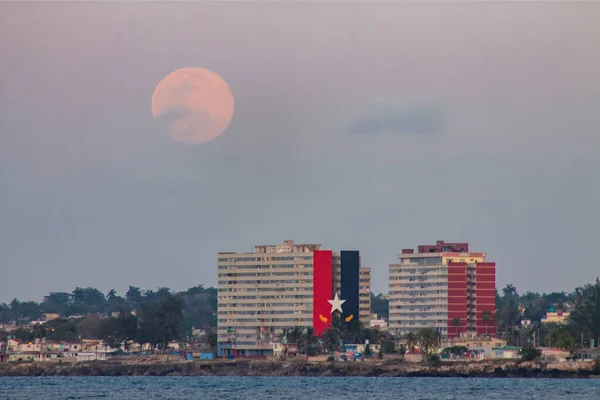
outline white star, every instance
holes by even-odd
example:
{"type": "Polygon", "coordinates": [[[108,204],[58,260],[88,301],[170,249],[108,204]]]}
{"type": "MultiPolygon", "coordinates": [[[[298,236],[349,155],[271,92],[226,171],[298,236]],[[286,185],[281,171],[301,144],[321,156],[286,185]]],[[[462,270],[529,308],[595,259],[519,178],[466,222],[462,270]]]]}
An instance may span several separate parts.
{"type": "Polygon", "coordinates": [[[343,312],[342,309],[342,304],[347,300],[340,300],[337,293],[336,292],[334,299],[332,300],[328,300],[328,302],[332,305],[331,312],[333,315],[333,312],[337,310],[341,313],[343,312]]]}

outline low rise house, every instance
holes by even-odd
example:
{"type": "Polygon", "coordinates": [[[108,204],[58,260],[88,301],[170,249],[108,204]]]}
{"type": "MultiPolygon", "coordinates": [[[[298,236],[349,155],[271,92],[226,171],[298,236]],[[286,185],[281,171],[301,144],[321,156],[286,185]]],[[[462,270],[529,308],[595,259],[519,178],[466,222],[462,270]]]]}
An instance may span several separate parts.
{"type": "Polygon", "coordinates": [[[6,332],[9,333],[17,329],[18,328],[16,324],[12,324],[12,323],[10,324],[0,324],[0,331],[6,332]]]}
{"type": "Polygon", "coordinates": [[[386,320],[382,318],[377,318],[377,314],[373,314],[372,318],[369,323],[369,327],[373,329],[377,329],[383,331],[387,331],[388,329],[388,324],[386,320]]]}
{"type": "Polygon", "coordinates": [[[273,358],[278,359],[283,359],[292,357],[296,357],[298,354],[298,344],[278,343],[273,343],[273,358]]]}
{"type": "Polygon", "coordinates": [[[567,358],[570,358],[571,354],[570,352],[561,349],[555,348],[540,348],[541,352],[541,360],[545,362],[549,362],[554,363],[567,361],[567,358]]]}
{"type": "Polygon", "coordinates": [[[13,361],[17,362],[22,361],[42,362],[61,361],[76,361],[105,360],[112,349],[107,345],[101,341],[63,342],[48,341],[45,339],[37,339],[31,342],[25,342],[15,339],[9,339],[7,343],[7,349],[8,361],[13,361]]]}
{"type": "Polygon", "coordinates": [[[64,358],[62,353],[58,351],[35,352],[29,351],[30,352],[25,352],[9,353],[8,358],[8,362],[20,362],[24,361],[39,362],[59,362],[64,358]]]}
{"type": "Polygon", "coordinates": [[[441,348],[445,348],[452,347],[461,346],[465,347],[469,349],[474,348],[485,348],[490,349],[494,347],[498,348],[506,346],[507,342],[505,340],[490,336],[485,335],[483,336],[479,335],[475,332],[461,332],[459,337],[450,339],[442,340],[441,344],[441,348]]]}
{"type": "MultiPolygon", "coordinates": [[[[354,353],[358,353],[363,354],[367,345],[368,344],[345,344],[344,347],[345,352],[354,353]]],[[[380,350],[380,345],[378,344],[370,344],[369,347],[372,353],[373,354],[378,353],[380,350]]]]}
{"type": "Polygon", "coordinates": [[[495,347],[491,349],[491,358],[498,359],[516,359],[520,358],[520,352],[521,348],[516,346],[506,346],[502,347],[495,347]]]}
{"type": "Polygon", "coordinates": [[[589,361],[596,360],[600,360],[600,348],[589,348],[585,349],[581,349],[575,353],[574,353],[572,358],[575,360],[589,361]]]}
{"type": "Polygon", "coordinates": [[[542,324],[550,324],[550,323],[562,325],[566,323],[570,313],[561,310],[557,310],[552,308],[547,311],[546,316],[541,319],[542,324]]]}

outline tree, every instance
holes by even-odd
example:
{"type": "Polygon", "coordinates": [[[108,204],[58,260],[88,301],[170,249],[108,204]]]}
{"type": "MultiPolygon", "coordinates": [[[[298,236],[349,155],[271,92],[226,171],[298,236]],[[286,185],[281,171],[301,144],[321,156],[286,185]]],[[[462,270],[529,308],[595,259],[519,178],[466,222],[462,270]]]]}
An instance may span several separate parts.
{"type": "Polygon", "coordinates": [[[455,327],[456,331],[456,335],[458,338],[459,334],[459,329],[461,325],[461,321],[460,318],[456,317],[452,319],[452,325],[455,327]]]}
{"type": "Polygon", "coordinates": [[[313,328],[307,328],[303,336],[304,336],[303,342],[305,345],[305,353],[309,356],[313,356],[318,355],[321,351],[320,343],[316,336],[313,328]]]}
{"type": "Polygon", "coordinates": [[[106,303],[107,311],[111,313],[114,312],[119,312],[125,309],[125,299],[118,295],[115,289],[111,289],[106,296],[106,303]]]}
{"type": "Polygon", "coordinates": [[[445,348],[442,352],[443,354],[448,355],[452,355],[461,357],[465,355],[468,350],[468,348],[464,346],[453,346],[451,347],[445,348]]]}
{"type": "Polygon", "coordinates": [[[106,319],[103,324],[100,331],[100,338],[104,340],[110,347],[119,349],[124,342],[125,345],[124,351],[127,351],[127,340],[135,340],[139,338],[138,323],[138,317],[128,314],[123,313],[118,317],[114,317],[106,319]]]}
{"type": "Polygon", "coordinates": [[[381,348],[385,354],[394,353],[398,352],[397,351],[396,346],[396,340],[391,334],[387,333],[383,336],[381,343],[381,348]]]}
{"type": "Polygon", "coordinates": [[[40,306],[44,313],[55,313],[60,315],[65,316],[70,313],[71,303],[71,294],[64,292],[52,292],[45,296],[40,306]]]}
{"type": "Polygon", "coordinates": [[[141,289],[138,287],[130,286],[125,296],[127,304],[130,310],[139,310],[143,301],[143,297],[141,289]]]}
{"type": "Polygon", "coordinates": [[[86,317],[80,320],[75,327],[77,336],[82,338],[89,339],[96,339],[100,338],[102,328],[104,323],[101,317],[97,314],[91,314],[86,317]]]}
{"type": "Polygon", "coordinates": [[[34,340],[34,336],[30,330],[21,327],[9,333],[13,336],[13,337],[22,341],[29,342],[34,340]]]}
{"type": "Polygon", "coordinates": [[[38,339],[45,338],[46,336],[46,328],[41,324],[35,324],[31,330],[31,333],[34,339],[38,339]]]}
{"type": "Polygon", "coordinates": [[[366,358],[371,357],[371,356],[373,353],[373,351],[370,345],[371,344],[367,344],[364,349],[364,353],[363,354],[364,358],[366,358]]]}
{"type": "Polygon", "coordinates": [[[569,317],[569,321],[572,326],[573,332],[578,336],[583,336],[587,341],[589,346],[593,338],[597,344],[600,338],[600,280],[597,278],[594,284],[587,284],[581,287],[577,287],[570,297],[573,306],[569,317]]]}
{"type": "Polygon", "coordinates": [[[492,318],[492,316],[491,311],[487,310],[486,310],[482,312],[482,319],[484,322],[486,330],[486,335],[488,335],[488,328],[489,322],[492,318]]]}
{"type": "Polygon", "coordinates": [[[503,295],[508,298],[510,297],[514,298],[518,297],[518,293],[514,285],[510,284],[507,284],[505,288],[502,289],[503,295]]]}
{"type": "Polygon", "coordinates": [[[375,294],[371,292],[371,313],[377,314],[378,318],[382,318],[387,319],[389,318],[389,300],[381,294],[375,296],[375,294]]]}
{"type": "Polygon", "coordinates": [[[558,329],[554,329],[550,332],[549,337],[550,346],[559,348],[566,351],[573,352],[578,348],[573,337],[569,331],[564,328],[560,327],[558,329]]]}
{"type": "Polygon", "coordinates": [[[7,304],[3,303],[1,304],[0,305],[0,323],[5,324],[3,323],[7,323],[10,321],[10,317],[11,311],[10,313],[10,308],[7,304]]]}
{"type": "Polygon", "coordinates": [[[423,353],[428,354],[436,347],[437,341],[436,334],[434,330],[430,328],[422,328],[419,333],[419,345],[423,353]]]}
{"type": "Polygon", "coordinates": [[[169,342],[180,337],[183,314],[183,302],[181,297],[170,294],[161,299],[150,303],[143,304],[140,316],[140,332],[142,341],[147,342],[164,351],[166,349],[169,342]]]}
{"type": "Polygon", "coordinates": [[[212,352],[216,351],[218,340],[217,332],[214,330],[210,330],[206,335],[206,343],[210,348],[212,352]]]}
{"type": "Polygon", "coordinates": [[[334,321],[331,327],[323,333],[323,342],[326,349],[330,352],[336,351],[340,349],[340,342],[342,339],[342,332],[340,328],[334,321]]]}
{"type": "Polygon", "coordinates": [[[409,351],[409,352],[413,352],[415,348],[415,347],[418,343],[419,339],[416,334],[412,332],[408,332],[404,337],[405,342],[406,340],[406,345],[409,351]]]}
{"type": "Polygon", "coordinates": [[[17,299],[13,299],[9,305],[9,310],[10,320],[15,321],[15,323],[24,322],[29,322],[37,319],[41,316],[41,311],[39,306],[36,302],[30,301],[25,302],[21,302],[17,299]]]}
{"type": "Polygon", "coordinates": [[[76,330],[76,325],[81,321],[80,317],[79,319],[74,318],[70,319],[59,318],[47,322],[43,325],[46,329],[46,336],[48,340],[57,341],[70,341],[75,340],[78,336],[76,330]]]}
{"type": "Polygon", "coordinates": [[[530,346],[525,346],[527,347],[523,347],[520,351],[520,354],[523,360],[526,361],[532,361],[539,357],[541,355],[541,351],[535,348],[530,346]]]}
{"type": "Polygon", "coordinates": [[[95,313],[104,312],[106,307],[106,300],[104,294],[98,290],[90,287],[84,288],[77,287],[71,294],[71,299],[75,312],[82,314],[95,313]]]}
{"type": "Polygon", "coordinates": [[[184,302],[184,321],[182,329],[186,332],[190,332],[195,328],[206,328],[217,325],[217,302],[218,296],[216,288],[205,288],[201,285],[195,286],[180,294],[184,302]]]}

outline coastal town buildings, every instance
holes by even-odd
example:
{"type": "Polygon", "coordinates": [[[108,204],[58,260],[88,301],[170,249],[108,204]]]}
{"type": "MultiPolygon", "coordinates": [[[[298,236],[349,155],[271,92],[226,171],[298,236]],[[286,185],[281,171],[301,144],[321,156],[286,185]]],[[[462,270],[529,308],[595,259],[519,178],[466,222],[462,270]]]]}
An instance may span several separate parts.
{"type": "Polygon", "coordinates": [[[403,335],[424,328],[433,328],[444,338],[460,337],[461,332],[473,331],[477,334],[495,336],[495,262],[486,262],[486,252],[469,252],[469,243],[447,243],[438,240],[435,245],[419,245],[416,254],[413,249],[404,249],[398,256],[398,262],[389,266],[389,327],[392,334],[403,335]]]}
{"type": "Polygon", "coordinates": [[[376,329],[382,331],[387,331],[388,329],[388,324],[387,320],[383,318],[379,318],[377,314],[372,314],[371,318],[369,322],[369,327],[373,329],[376,329]]]}
{"type": "Polygon", "coordinates": [[[503,339],[484,335],[480,335],[476,332],[469,331],[467,332],[461,332],[460,337],[446,338],[440,341],[440,349],[459,346],[469,348],[467,349],[482,348],[499,348],[507,345],[507,341],[503,339]]]}
{"type": "Polygon", "coordinates": [[[360,254],[356,250],[335,252],[325,249],[319,244],[297,244],[288,239],[279,245],[265,245],[255,246],[255,251],[247,253],[218,252],[218,295],[217,352],[219,356],[240,357],[265,357],[273,354],[273,342],[278,340],[286,330],[295,328],[310,329],[318,336],[331,326],[334,310],[341,311],[341,318],[346,322],[360,321],[362,315],[366,315],[365,303],[361,315],[361,293],[370,292],[370,271],[361,268],[360,254]]]}
{"type": "Polygon", "coordinates": [[[558,310],[554,308],[550,308],[546,313],[545,317],[541,317],[541,324],[555,324],[562,325],[566,324],[570,313],[562,310],[558,310]]]}
{"type": "Polygon", "coordinates": [[[80,362],[87,361],[106,360],[115,349],[110,348],[105,342],[98,340],[91,340],[85,339],[75,342],[68,342],[48,341],[44,338],[31,341],[23,341],[13,338],[9,338],[4,346],[4,351],[0,351],[4,354],[3,361],[14,362],[30,361],[37,362],[80,362]]]}

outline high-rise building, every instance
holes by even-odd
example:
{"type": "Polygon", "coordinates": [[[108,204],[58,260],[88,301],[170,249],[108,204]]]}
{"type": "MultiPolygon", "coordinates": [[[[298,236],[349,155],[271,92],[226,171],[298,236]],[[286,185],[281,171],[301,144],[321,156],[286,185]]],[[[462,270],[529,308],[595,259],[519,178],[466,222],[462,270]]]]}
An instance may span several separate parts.
{"type": "Polygon", "coordinates": [[[434,245],[419,245],[416,254],[413,249],[404,249],[398,256],[398,263],[389,265],[389,323],[390,331],[398,335],[404,335],[409,332],[415,332],[423,328],[435,328],[443,338],[451,338],[459,336],[460,332],[475,331],[480,334],[495,335],[495,262],[485,262],[486,253],[481,252],[475,253],[469,252],[468,243],[447,243],[439,241],[434,245]]]}
{"type": "Polygon", "coordinates": [[[335,253],[330,250],[322,250],[320,244],[297,244],[289,240],[280,245],[269,245],[255,246],[255,253],[218,253],[218,355],[243,357],[260,357],[272,354],[272,342],[277,340],[284,330],[297,327],[314,329],[315,335],[321,335],[331,324],[333,308],[341,309],[341,318],[347,322],[360,319],[360,287],[370,287],[370,283],[360,282],[360,256],[358,251],[343,251],[335,253]]]}
{"type": "Polygon", "coordinates": [[[366,267],[361,267],[359,273],[360,281],[359,279],[360,284],[359,291],[360,289],[359,300],[359,318],[361,323],[365,326],[369,326],[371,318],[371,269],[366,267]]]}

